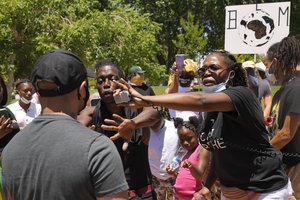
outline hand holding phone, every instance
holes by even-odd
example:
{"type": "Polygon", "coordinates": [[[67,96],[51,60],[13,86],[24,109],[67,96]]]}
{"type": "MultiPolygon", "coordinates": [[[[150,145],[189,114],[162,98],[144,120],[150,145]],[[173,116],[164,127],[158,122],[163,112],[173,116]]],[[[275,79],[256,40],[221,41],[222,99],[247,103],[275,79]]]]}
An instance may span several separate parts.
{"type": "Polygon", "coordinates": [[[183,71],[184,66],[184,62],[185,58],[184,54],[177,54],[175,57],[176,69],[177,67],[178,71],[181,71],[179,72],[183,71]]]}
{"type": "Polygon", "coordinates": [[[8,118],[10,118],[10,114],[7,110],[6,108],[1,108],[0,111],[0,117],[3,116],[7,119],[8,118]]]}
{"type": "Polygon", "coordinates": [[[5,108],[1,108],[0,111],[0,117],[2,117],[2,116],[6,119],[10,119],[10,123],[8,127],[14,129],[19,129],[19,127],[15,118],[12,113],[5,108]]]}
{"type": "Polygon", "coordinates": [[[112,96],[114,97],[114,100],[116,104],[127,103],[130,101],[130,95],[128,91],[124,90],[118,93],[120,94],[117,95],[112,96]]]}
{"type": "Polygon", "coordinates": [[[91,99],[90,103],[92,107],[93,106],[96,106],[101,99],[99,98],[95,98],[97,99],[91,99]]]}

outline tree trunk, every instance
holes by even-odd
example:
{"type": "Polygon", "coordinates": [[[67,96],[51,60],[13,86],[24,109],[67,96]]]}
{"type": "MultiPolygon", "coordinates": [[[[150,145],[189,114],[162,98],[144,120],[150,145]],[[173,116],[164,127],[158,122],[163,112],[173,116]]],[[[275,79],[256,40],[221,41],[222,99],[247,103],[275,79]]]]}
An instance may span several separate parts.
{"type": "Polygon", "coordinates": [[[9,68],[7,72],[8,76],[7,90],[8,92],[8,103],[10,102],[12,93],[14,90],[14,75],[13,71],[9,68]]]}

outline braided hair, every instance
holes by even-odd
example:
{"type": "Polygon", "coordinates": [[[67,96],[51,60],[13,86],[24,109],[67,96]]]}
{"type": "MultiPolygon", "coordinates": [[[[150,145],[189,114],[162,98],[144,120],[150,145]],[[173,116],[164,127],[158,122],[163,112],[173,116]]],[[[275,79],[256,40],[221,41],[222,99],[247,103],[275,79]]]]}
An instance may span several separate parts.
{"type": "Polygon", "coordinates": [[[197,131],[200,125],[200,120],[195,116],[190,116],[189,119],[189,121],[185,121],[181,118],[178,117],[174,119],[174,124],[175,128],[177,128],[178,129],[183,127],[183,126],[189,129],[193,130],[193,131],[197,136],[197,131]]]}
{"type": "Polygon", "coordinates": [[[296,68],[299,63],[300,65],[300,43],[295,37],[291,36],[292,37],[286,37],[281,40],[278,45],[275,55],[278,61],[277,69],[281,69],[280,70],[283,74],[283,79],[282,83],[284,84],[288,82],[289,80],[295,76],[296,68]]]}
{"type": "Polygon", "coordinates": [[[277,49],[279,45],[279,42],[272,44],[269,48],[267,52],[268,59],[271,61],[275,58],[277,57],[277,49]]]}
{"type": "Polygon", "coordinates": [[[223,50],[215,50],[209,53],[212,54],[216,54],[222,56],[225,60],[231,71],[232,69],[235,73],[235,75],[232,80],[231,78],[232,86],[243,86],[248,87],[248,80],[246,72],[243,68],[241,63],[238,63],[236,59],[232,54],[227,51],[223,50]]]}

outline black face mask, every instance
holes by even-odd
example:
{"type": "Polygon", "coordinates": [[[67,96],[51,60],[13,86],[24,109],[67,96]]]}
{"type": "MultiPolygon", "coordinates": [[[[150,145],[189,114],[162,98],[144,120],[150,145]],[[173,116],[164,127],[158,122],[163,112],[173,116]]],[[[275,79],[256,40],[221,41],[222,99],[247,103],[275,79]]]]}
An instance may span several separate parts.
{"type": "Polygon", "coordinates": [[[179,85],[182,87],[189,87],[192,81],[193,79],[194,81],[194,76],[192,75],[183,75],[179,77],[179,85]]]}

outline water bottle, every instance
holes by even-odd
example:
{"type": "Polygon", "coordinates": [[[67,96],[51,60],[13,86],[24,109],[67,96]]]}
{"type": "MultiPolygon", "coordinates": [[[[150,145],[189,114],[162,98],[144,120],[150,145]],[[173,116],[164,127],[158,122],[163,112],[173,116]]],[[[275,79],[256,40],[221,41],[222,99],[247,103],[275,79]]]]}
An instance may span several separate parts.
{"type": "Polygon", "coordinates": [[[172,168],[173,169],[176,171],[178,171],[180,164],[184,156],[186,155],[187,151],[187,150],[182,147],[180,147],[177,151],[170,165],[172,168]]]}
{"type": "Polygon", "coordinates": [[[174,157],[172,160],[171,165],[170,163],[171,168],[175,170],[176,171],[177,171],[180,165],[181,161],[182,160],[178,157],[174,157]]]}

